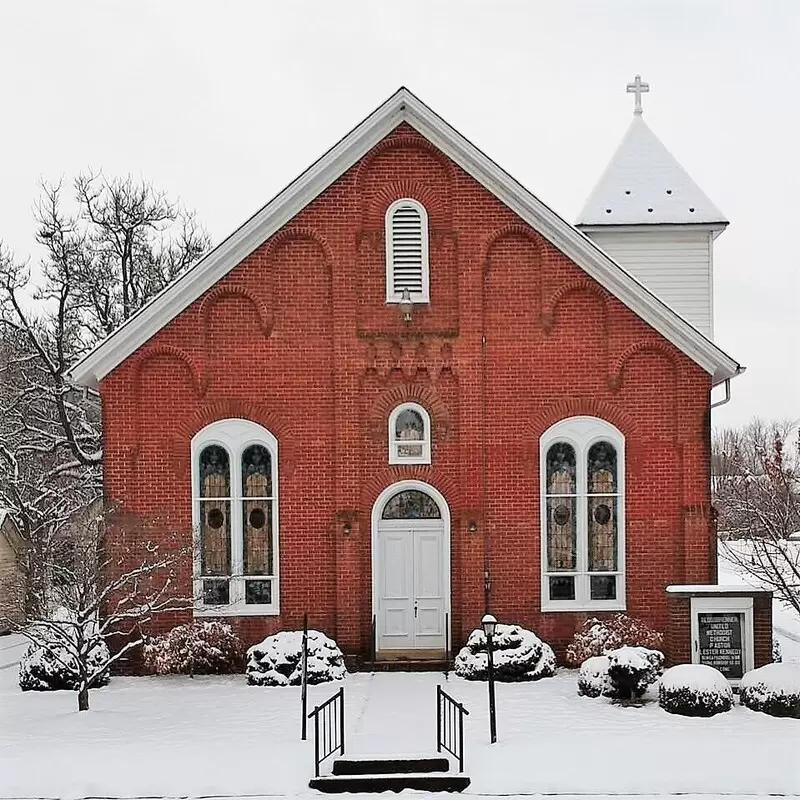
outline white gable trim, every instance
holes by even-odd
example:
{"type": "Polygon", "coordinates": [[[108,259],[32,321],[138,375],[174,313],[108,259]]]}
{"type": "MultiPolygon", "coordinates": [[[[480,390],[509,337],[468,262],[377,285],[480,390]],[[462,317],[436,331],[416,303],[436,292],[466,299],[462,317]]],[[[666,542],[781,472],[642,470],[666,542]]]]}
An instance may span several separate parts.
{"type": "Polygon", "coordinates": [[[94,386],[289,221],[402,122],[409,124],[633,311],[709,373],[717,384],[742,371],[736,362],[666,306],[591,241],[522,186],[404,87],[400,89],[244,224],[155,297],[72,368],[71,377],[80,384],[94,386]]]}

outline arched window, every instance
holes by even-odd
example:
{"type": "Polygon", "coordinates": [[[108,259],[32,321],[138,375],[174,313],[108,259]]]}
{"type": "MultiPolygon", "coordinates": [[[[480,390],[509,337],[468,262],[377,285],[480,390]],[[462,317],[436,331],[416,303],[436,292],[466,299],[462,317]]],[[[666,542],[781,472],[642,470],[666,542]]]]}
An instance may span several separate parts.
{"type": "Polygon", "coordinates": [[[412,302],[429,303],[429,268],[428,219],[426,210],[418,201],[406,198],[395,201],[387,210],[385,220],[386,258],[386,300],[390,303],[400,302],[406,289],[412,302]]]}
{"type": "Polygon", "coordinates": [[[624,555],[624,438],[620,431],[605,421],[589,417],[576,417],[564,420],[551,427],[542,437],[540,445],[541,482],[542,577],[542,610],[610,609],[625,610],[624,555]]]}
{"type": "Polygon", "coordinates": [[[257,424],[242,419],[230,419],[213,423],[198,433],[192,441],[193,518],[196,535],[195,560],[195,583],[196,611],[217,614],[266,614],[279,613],[278,568],[278,503],[277,482],[278,442],[271,433],[257,424]]]}
{"type": "Polygon", "coordinates": [[[431,464],[431,426],[429,414],[423,407],[415,403],[404,403],[394,409],[389,418],[389,464],[431,464]]]}

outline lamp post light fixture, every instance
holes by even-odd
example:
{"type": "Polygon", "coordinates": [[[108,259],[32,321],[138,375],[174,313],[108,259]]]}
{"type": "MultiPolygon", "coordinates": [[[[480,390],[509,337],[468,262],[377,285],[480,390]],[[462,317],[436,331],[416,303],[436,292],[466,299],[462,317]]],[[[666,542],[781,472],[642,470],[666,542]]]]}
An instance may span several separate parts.
{"type": "Polygon", "coordinates": [[[487,642],[487,668],[489,700],[490,738],[491,743],[497,743],[496,723],[495,683],[494,676],[493,645],[493,639],[497,624],[497,620],[492,614],[487,614],[482,617],[481,623],[487,642]]]}
{"type": "Polygon", "coordinates": [[[408,324],[412,321],[413,302],[410,295],[408,288],[404,288],[399,302],[399,308],[404,322],[408,324]]]}

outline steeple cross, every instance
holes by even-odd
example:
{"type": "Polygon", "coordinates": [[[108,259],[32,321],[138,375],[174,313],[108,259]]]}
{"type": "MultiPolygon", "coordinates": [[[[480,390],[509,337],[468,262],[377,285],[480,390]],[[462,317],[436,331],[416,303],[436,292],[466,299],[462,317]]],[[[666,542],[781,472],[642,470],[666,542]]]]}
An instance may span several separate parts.
{"type": "Polygon", "coordinates": [[[649,84],[641,81],[641,76],[637,74],[633,82],[627,84],[626,91],[635,95],[635,102],[634,115],[642,115],[642,110],[641,97],[643,93],[648,93],[650,90],[649,84]]]}

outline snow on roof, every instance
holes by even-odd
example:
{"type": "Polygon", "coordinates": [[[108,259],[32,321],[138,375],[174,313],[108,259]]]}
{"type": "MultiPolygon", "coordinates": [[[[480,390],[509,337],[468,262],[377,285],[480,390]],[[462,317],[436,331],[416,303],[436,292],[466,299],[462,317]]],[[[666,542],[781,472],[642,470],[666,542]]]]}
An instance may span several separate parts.
{"type": "Polygon", "coordinates": [[[592,192],[577,220],[576,225],[692,224],[728,224],[723,214],[704,193],[644,121],[641,115],[636,115],[611,161],[592,192]]]}
{"type": "Polygon", "coordinates": [[[742,594],[751,594],[755,592],[769,591],[773,590],[749,587],[741,584],[739,585],[671,585],[666,587],[666,592],[678,594],[686,593],[697,594],[727,594],[731,593],[742,594]]]}

